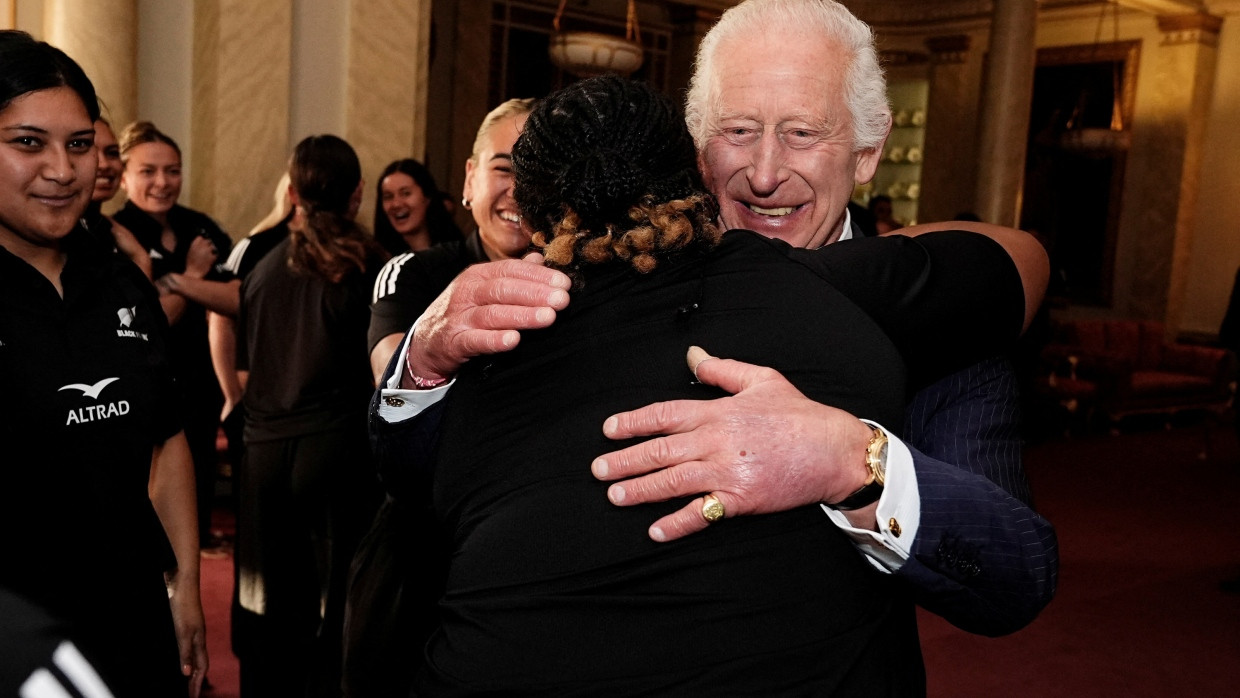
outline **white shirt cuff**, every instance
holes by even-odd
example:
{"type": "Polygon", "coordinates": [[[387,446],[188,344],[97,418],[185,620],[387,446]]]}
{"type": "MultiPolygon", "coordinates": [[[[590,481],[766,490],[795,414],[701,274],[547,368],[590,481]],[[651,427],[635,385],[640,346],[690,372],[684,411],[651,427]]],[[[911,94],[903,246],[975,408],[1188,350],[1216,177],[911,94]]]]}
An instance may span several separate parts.
{"type": "MultiPolygon", "coordinates": [[[[445,397],[455,379],[435,388],[420,390],[401,389],[403,370],[403,364],[381,388],[378,416],[387,423],[398,423],[413,418],[445,397]]],[[[405,357],[417,325],[416,321],[399,348],[397,356],[405,357]]]]}
{"type": "Polygon", "coordinates": [[[889,437],[884,488],[875,513],[878,531],[854,528],[843,513],[825,505],[821,505],[831,520],[850,537],[870,562],[882,572],[896,572],[911,555],[911,547],[920,523],[920,501],[912,455],[907,446],[882,426],[867,420],[862,421],[882,430],[889,437]]]}

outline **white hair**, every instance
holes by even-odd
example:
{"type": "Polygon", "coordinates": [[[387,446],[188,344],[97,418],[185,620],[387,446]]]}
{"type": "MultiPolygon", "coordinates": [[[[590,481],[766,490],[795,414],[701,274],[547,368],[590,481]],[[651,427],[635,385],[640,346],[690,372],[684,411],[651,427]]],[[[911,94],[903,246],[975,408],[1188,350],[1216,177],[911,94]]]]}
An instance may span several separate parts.
{"type": "Polygon", "coordinates": [[[885,79],[879,63],[872,30],[841,4],[832,0],[746,0],[725,12],[703,39],[699,47],[686,101],[686,122],[698,149],[702,150],[720,110],[719,76],[714,57],[722,44],[740,41],[752,41],[769,32],[793,33],[822,45],[835,44],[849,57],[844,69],[844,101],[852,120],[854,149],[860,151],[880,146],[890,124],[890,107],[887,100],[885,79]]]}

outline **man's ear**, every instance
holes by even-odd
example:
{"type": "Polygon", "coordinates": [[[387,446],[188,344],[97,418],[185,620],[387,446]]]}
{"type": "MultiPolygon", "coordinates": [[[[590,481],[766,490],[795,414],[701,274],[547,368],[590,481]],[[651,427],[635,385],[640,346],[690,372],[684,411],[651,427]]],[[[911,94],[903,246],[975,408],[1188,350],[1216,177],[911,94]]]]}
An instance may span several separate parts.
{"type": "Polygon", "coordinates": [[[853,181],[857,184],[867,184],[874,176],[884,150],[885,143],[891,132],[892,122],[890,114],[888,114],[882,139],[873,147],[858,151],[856,155],[856,161],[853,181]]]}

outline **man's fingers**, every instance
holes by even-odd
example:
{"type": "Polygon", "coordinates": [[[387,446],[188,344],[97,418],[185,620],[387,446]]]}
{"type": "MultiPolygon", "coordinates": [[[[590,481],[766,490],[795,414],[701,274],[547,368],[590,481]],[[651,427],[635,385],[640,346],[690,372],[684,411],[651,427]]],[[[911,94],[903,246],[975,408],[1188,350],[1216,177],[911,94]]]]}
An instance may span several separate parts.
{"type": "Polygon", "coordinates": [[[703,406],[711,404],[707,401],[689,400],[676,400],[656,403],[634,410],[613,415],[605,421],[603,427],[604,435],[611,439],[621,439],[658,434],[670,434],[688,432],[701,422],[703,406]]]}
{"type": "Polygon", "coordinates": [[[641,475],[670,466],[693,461],[700,457],[697,438],[689,434],[675,434],[650,440],[616,451],[603,454],[592,462],[591,469],[596,478],[606,481],[617,480],[641,475]]]}
{"type": "Polygon", "coordinates": [[[694,372],[698,382],[717,387],[734,394],[768,381],[782,379],[781,375],[773,369],[730,359],[723,359],[692,353],[693,347],[687,357],[691,367],[697,366],[694,372]]]}
{"type": "Polygon", "coordinates": [[[566,290],[541,281],[504,277],[483,282],[478,285],[472,303],[479,306],[496,305],[507,305],[537,307],[546,306],[556,309],[563,309],[569,303],[569,296],[566,290]]]}
{"type": "Polygon", "coordinates": [[[524,260],[504,260],[471,266],[465,271],[471,275],[465,278],[475,277],[485,279],[498,279],[503,278],[525,280],[560,289],[566,290],[571,287],[571,280],[562,272],[537,264],[530,264],[531,260],[541,262],[541,256],[528,255],[524,260]]]}
{"type": "Polygon", "coordinates": [[[496,330],[474,329],[461,331],[454,337],[453,344],[454,354],[467,358],[483,355],[501,353],[512,349],[520,342],[520,333],[515,330],[496,330]]]}
{"type": "MultiPolygon", "coordinates": [[[[703,530],[711,525],[703,516],[702,509],[705,502],[704,497],[698,497],[681,509],[658,520],[648,529],[648,534],[653,541],[660,542],[669,542],[703,530]]],[[[731,516],[732,512],[728,509],[729,501],[726,494],[716,492],[715,494],[725,508],[725,516],[731,516]]]]}
{"type": "Polygon", "coordinates": [[[644,475],[612,484],[608,489],[607,496],[612,503],[621,506],[627,506],[662,501],[703,492],[709,480],[704,471],[704,464],[699,461],[680,462],[672,467],[656,469],[644,475]]]}

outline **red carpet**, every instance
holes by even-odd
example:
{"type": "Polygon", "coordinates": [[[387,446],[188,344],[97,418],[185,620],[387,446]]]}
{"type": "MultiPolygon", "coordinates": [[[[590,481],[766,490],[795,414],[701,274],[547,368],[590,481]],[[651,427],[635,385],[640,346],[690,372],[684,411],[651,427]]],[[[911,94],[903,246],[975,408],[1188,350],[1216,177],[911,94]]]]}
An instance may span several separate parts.
{"type": "MultiPolygon", "coordinates": [[[[210,665],[208,673],[209,689],[203,694],[212,698],[236,698],[240,695],[238,661],[231,651],[229,614],[233,587],[233,561],[230,547],[224,547],[222,555],[204,555],[201,561],[201,589],[207,632],[207,641],[210,665]]],[[[232,513],[217,510],[214,514],[213,527],[219,529],[230,540],[234,527],[232,513]]]]}
{"type": "MultiPolygon", "coordinates": [[[[1061,549],[1061,572],[1057,598],[1033,625],[1009,637],[994,639],[967,635],[929,614],[921,613],[921,631],[932,698],[1054,697],[1109,696],[1142,697],[1240,695],[1240,595],[1223,594],[1217,583],[1240,574],[1240,528],[1236,521],[1240,490],[1240,449],[1229,425],[1214,428],[1210,458],[1198,460],[1206,428],[1191,424],[1171,430],[1140,431],[1116,437],[1096,436],[1038,444],[1027,449],[1026,462],[1040,510],[1057,526],[1061,549]]],[[[232,557],[202,560],[203,601],[207,615],[211,698],[238,696],[238,664],[229,647],[228,612],[232,588],[232,557]]],[[[217,524],[230,530],[232,519],[217,514],[217,524]]]]}
{"type": "Polygon", "coordinates": [[[1240,695],[1240,595],[1225,595],[1217,585],[1223,579],[1240,575],[1240,528],[1236,524],[1236,504],[1240,499],[1240,453],[1229,424],[1211,430],[1214,443],[1208,460],[1198,460],[1206,430],[1199,426],[1061,441],[1030,447],[1025,457],[1039,508],[1056,526],[1061,548],[1061,575],[1056,599],[1030,627],[1009,637],[996,639],[970,636],[926,613],[920,614],[931,696],[957,698],[1007,696],[1067,697],[1094,696],[1157,697],[1185,695],[1240,695]]]}

